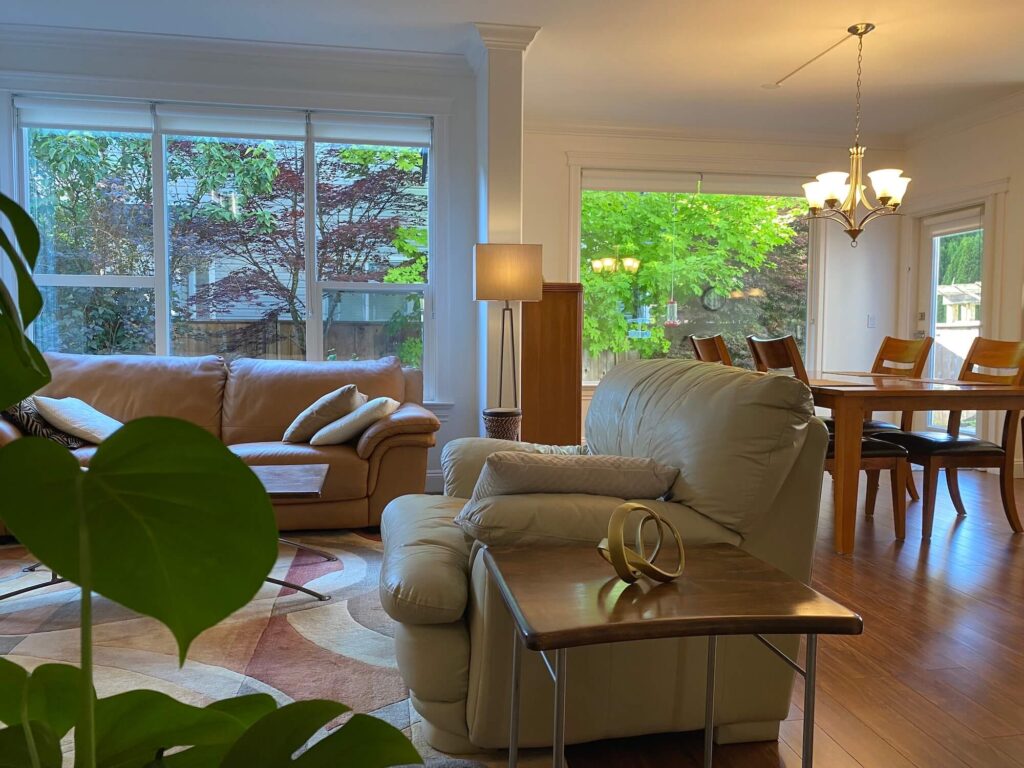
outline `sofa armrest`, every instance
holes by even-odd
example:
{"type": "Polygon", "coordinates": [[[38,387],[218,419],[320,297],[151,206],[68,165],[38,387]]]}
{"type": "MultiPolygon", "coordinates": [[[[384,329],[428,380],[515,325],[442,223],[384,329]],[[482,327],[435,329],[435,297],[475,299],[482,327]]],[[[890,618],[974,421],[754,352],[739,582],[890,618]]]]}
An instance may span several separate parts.
{"type": "Polygon", "coordinates": [[[408,434],[432,434],[440,429],[440,422],[434,414],[421,405],[407,402],[402,404],[394,413],[370,426],[362,435],[357,445],[357,455],[363,459],[368,459],[381,442],[392,436],[408,434]]]}
{"type": "Polygon", "coordinates": [[[14,441],[22,436],[20,430],[4,418],[0,417],[0,447],[14,441]]]}
{"type": "Polygon", "coordinates": [[[470,543],[461,529],[451,521],[463,502],[439,496],[407,495],[391,501],[384,511],[381,522],[381,532],[384,548],[380,579],[380,599],[385,612],[396,621],[406,624],[445,624],[460,620],[465,612],[468,599],[468,578],[470,543]]]}
{"type": "Polygon", "coordinates": [[[501,451],[514,451],[545,454],[568,455],[586,454],[586,448],[580,445],[558,446],[490,438],[468,437],[449,441],[442,450],[441,461],[444,483],[444,492],[447,496],[465,499],[470,498],[479,476],[488,457],[493,453],[501,451]]]}

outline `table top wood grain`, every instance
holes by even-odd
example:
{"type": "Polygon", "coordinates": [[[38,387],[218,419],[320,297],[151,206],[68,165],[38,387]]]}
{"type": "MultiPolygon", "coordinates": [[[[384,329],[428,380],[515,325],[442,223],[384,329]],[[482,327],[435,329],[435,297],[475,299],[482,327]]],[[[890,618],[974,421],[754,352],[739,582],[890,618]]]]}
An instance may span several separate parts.
{"type": "MultiPolygon", "coordinates": [[[[859,634],[864,626],[860,616],[772,566],[730,544],[687,546],[685,571],[677,581],[661,584],[642,578],[632,586],[622,582],[593,546],[539,547],[487,547],[482,554],[485,564],[500,590],[526,646],[534,651],[656,638],[764,633],[771,634],[859,634]]],[[[672,550],[661,556],[671,562],[672,550]]]]}
{"type": "Polygon", "coordinates": [[[299,465],[255,465],[250,467],[263,484],[271,499],[287,499],[320,498],[329,467],[327,464],[301,464],[299,465]]]}

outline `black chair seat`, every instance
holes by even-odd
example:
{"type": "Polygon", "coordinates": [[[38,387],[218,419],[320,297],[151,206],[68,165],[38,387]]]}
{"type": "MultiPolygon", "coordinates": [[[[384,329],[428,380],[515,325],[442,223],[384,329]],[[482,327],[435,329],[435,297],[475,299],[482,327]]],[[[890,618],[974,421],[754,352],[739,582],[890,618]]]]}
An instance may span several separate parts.
{"type": "MultiPolygon", "coordinates": [[[[872,438],[862,438],[861,445],[861,454],[862,458],[908,458],[908,450],[901,446],[881,440],[872,438]]],[[[834,441],[830,440],[828,445],[827,456],[828,459],[833,459],[835,455],[834,441]]]]}
{"type": "MultiPolygon", "coordinates": [[[[880,432],[899,431],[900,427],[894,424],[880,420],[870,419],[864,421],[862,432],[865,434],[870,434],[880,432]]],[[[824,419],[829,434],[833,435],[835,431],[835,423],[833,417],[829,417],[824,419]]]]}
{"type": "Polygon", "coordinates": [[[969,436],[954,437],[944,432],[899,432],[885,434],[885,440],[902,446],[912,455],[946,455],[953,454],[983,456],[988,455],[1004,455],[1004,449],[998,444],[969,436]]]}

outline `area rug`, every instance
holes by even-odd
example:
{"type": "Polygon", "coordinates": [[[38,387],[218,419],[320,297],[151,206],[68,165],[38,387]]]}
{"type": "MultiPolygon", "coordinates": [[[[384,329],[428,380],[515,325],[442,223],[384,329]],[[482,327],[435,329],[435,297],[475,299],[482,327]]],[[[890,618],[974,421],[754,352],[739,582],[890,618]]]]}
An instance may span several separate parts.
{"type": "MultiPolygon", "coordinates": [[[[431,768],[475,768],[504,765],[504,753],[450,757],[436,752],[423,740],[419,717],[412,707],[395,661],[392,620],[381,609],[377,590],[382,548],[379,536],[360,532],[334,532],[297,538],[339,556],[337,562],[326,562],[313,554],[282,545],[272,575],[332,596],[323,602],[292,589],[266,584],[249,604],[193,642],[185,665],[179,669],[172,635],[161,625],[98,596],[94,603],[96,686],[101,697],[132,689],[156,689],[198,706],[229,696],[258,692],[269,693],[282,703],[309,698],[329,698],[387,721],[407,733],[431,768]]],[[[78,662],[78,588],[66,583],[0,602],[0,654],[30,669],[48,661],[78,662]]],[[[30,558],[22,547],[10,545],[0,547],[0,594],[49,579],[48,573],[22,573],[30,558]]],[[[523,766],[547,764],[550,753],[526,754],[523,766]]]]}

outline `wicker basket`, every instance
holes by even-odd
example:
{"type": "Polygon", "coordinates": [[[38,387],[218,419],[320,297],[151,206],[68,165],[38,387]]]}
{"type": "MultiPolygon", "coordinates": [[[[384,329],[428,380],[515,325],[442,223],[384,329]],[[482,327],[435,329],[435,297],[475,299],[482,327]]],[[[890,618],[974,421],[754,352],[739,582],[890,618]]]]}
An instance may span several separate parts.
{"type": "Polygon", "coordinates": [[[483,419],[485,427],[486,437],[514,441],[519,440],[522,417],[521,409],[505,408],[490,408],[483,411],[483,419]]]}

